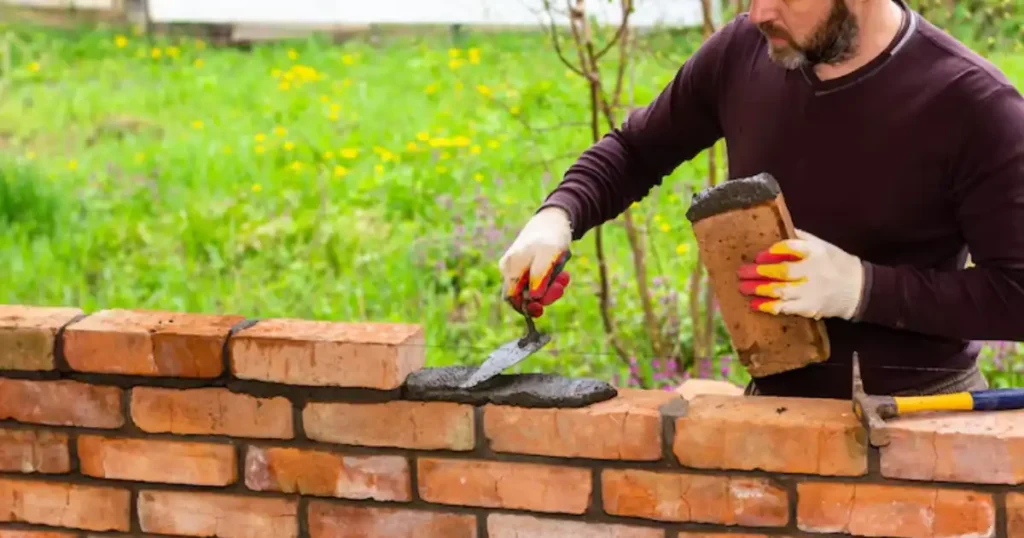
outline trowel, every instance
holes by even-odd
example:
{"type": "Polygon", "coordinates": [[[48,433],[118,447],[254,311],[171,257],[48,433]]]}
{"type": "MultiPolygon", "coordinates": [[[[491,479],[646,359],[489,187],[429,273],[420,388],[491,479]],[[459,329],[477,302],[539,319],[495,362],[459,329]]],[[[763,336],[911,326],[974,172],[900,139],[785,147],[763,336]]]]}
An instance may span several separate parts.
{"type": "MultiPolygon", "coordinates": [[[[538,331],[533,319],[524,306],[522,313],[527,326],[527,334],[521,338],[508,342],[492,352],[481,366],[465,381],[458,386],[463,389],[474,388],[496,376],[505,370],[517,364],[543,347],[551,340],[550,335],[538,331]]],[[[552,282],[572,255],[567,251],[552,270],[549,282],[552,282]]],[[[524,286],[522,294],[524,302],[528,299],[529,291],[528,286],[524,286]]]]}

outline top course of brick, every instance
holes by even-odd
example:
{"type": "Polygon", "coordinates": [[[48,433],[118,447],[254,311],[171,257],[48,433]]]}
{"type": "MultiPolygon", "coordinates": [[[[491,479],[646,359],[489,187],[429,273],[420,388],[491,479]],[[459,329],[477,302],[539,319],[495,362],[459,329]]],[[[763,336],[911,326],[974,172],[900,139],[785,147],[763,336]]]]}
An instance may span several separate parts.
{"type": "Polygon", "coordinates": [[[245,316],[115,309],[105,310],[87,315],[79,308],[0,305],[0,370],[43,371],[63,370],[84,373],[210,379],[228,375],[237,379],[307,386],[325,386],[387,390],[399,388],[407,376],[424,366],[424,331],[416,324],[354,323],[289,319],[248,320],[245,316]]]}

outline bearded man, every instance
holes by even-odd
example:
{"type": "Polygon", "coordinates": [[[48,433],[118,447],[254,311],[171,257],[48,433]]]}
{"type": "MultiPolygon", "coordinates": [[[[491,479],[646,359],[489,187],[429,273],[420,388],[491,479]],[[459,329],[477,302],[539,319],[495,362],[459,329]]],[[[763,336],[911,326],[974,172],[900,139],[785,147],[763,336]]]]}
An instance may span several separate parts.
{"type": "MultiPolygon", "coordinates": [[[[730,21],[688,58],[662,93],[581,154],[499,260],[505,292],[512,302],[525,285],[532,300],[514,306],[536,317],[566,290],[567,273],[551,280],[551,270],[575,240],[643,198],[679,166],[724,137],[731,178],[769,172],[777,179],[800,237],[785,245],[805,257],[789,268],[796,277],[783,290],[751,297],[751,306],[769,314],[790,314],[825,320],[833,352],[828,362],[753,380],[746,393],[850,399],[852,353],[858,351],[866,390],[880,395],[932,394],[985,388],[988,384],[976,366],[980,340],[1024,341],[1024,97],[995,66],[915,13],[901,0],[752,0],[750,11],[730,21]]],[[[780,267],[744,267],[742,275],[778,274],[780,267]]],[[[767,287],[745,284],[741,291],[752,295],[767,287]]]]}

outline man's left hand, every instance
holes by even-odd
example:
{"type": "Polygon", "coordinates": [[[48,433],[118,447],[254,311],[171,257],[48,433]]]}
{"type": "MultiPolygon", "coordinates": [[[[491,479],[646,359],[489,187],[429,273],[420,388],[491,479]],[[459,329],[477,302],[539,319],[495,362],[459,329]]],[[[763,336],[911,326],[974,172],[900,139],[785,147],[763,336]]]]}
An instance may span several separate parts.
{"type": "Polygon", "coordinates": [[[796,230],[797,238],[778,242],[756,256],[754,263],[741,266],[739,270],[740,292],[752,296],[751,307],[756,310],[772,314],[790,314],[816,319],[832,317],[852,319],[859,306],[864,280],[861,259],[819,238],[801,230],[796,230]]]}

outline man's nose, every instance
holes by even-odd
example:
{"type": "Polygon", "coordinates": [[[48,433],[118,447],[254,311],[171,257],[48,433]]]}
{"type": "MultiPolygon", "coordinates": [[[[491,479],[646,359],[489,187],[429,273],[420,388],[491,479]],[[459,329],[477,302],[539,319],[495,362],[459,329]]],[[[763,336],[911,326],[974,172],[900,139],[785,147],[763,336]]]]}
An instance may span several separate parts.
{"type": "Polygon", "coordinates": [[[750,0],[749,15],[751,22],[757,24],[761,24],[772,21],[777,17],[777,0],[750,0]]]}

